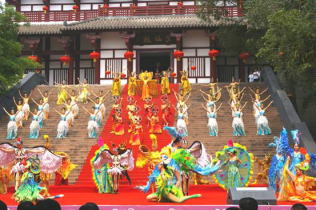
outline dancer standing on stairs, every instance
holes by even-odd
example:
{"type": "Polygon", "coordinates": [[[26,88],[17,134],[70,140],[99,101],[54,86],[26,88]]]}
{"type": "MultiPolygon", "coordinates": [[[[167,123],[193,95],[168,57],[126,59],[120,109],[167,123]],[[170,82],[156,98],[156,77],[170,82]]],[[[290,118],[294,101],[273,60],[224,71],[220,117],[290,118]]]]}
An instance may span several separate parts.
{"type": "Polygon", "coordinates": [[[265,108],[262,103],[260,107],[256,107],[258,108],[258,115],[259,115],[256,122],[257,122],[257,135],[269,135],[271,134],[271,130],[269,126],[267,117],[265,115],[266,110],[270,107],[273,102],[272,100],[265,108]]]}
{"type": "Polygon", "coordinates": [[[111,88],[112,97],[115,99],[113,100],[117,100],[121,95],[121,79],[120,79],[122,74],[120,73],[116,73],[113,79],[112,90],[111,88]]]}
{"type": "Polygon", "coordinates": [[[247,104],[247,102],[241,107],[240,103],[238,103],[234,106],[231,108],[232,112],[233,122],[232,120],[233,136],[244,136],[246,135],[244,125],[242,115],[243,117],[243,115],[242,111],[247,104]]]}
{"type": "Polygon", "coordinates": [[[202,85],[210,88],[209,90],[209,94],[207,95],[211,95],[213,97],[217,98],[217,94],[219,94],[221,92],[222,88],[218,88],[217,82],[214,82],[214,78],[211,78],[211,82],[209,84],[205,85],[202,85]]]}
{"type": "Polygon", "coordinates": [[[89,98],[88,99],[92,102],[94,103],[95,112],[96,120],[99,128],[100,126],[101,128],[103,118],[104,116],[101,111],[101,107],[103,103],[104,102],[99,100],[101,99],[97,97],[95,102],[93,99],[89,98]]]}
{"type": "Polygon", "coordinates": [[[161,78],[161,95],[166,95],[170,94],[170,87],[168,73],[165,71],[164,70],[161,78]]]}
{"type": "Polygon", "coordinates": [[[180,86],[181,91],[181,95],[184,96],[185,96],[190,93],[191,89],[192,89],[191,86],[190,81],[189,83],[188,75],[187,71],[183,70],[182,72],[181,70],[181,88],[180,86]]]}
{"type": "Polygon", "coordinates": [[[217,118],[217,113],[220,108],[221,108],[222,104],[222,102],[218,108],[214,108],[217,106],[205,107],[202,103],[202,107],[206,110],[208,119],[208,123],[207,126],[209,129],[209,135],[212,136],[218,136],[218,126],[216,118],[217,118]]]}
{"type": "Polygon", "coordinates": [[[67,115],[71,112],[66,112],[66,108],[62,108],[62,110],[63,111],[59,112],[55,109],[55,112],[59,114],[60,116],[60,120],[57,126],[57,134],[56,138],[61,139],[66,138],[68,134],[69,129],[69,125],[67,121],[67,115]]]}
{"type": "Polygon", "coordinates": [[[71,90],[71,93],[69,94],[68,90],[67,93],[71,102],[70,103],[71,107],[71,111],[73,115],[73,116],[75,120],[78,116],[79,112],[79,107],[77,101],[79,101],[79,95],[78,97],[75,90],[71,90]]]}
{"type": "Polygon", "coordinates": [[[69,127],[72,127],[74,122],[74,115],[72,111],[73,105],[71,103],[71,98],[68,98],[66,102],[64,104],[66,111],[66,119],[69,127]]]}
{"type": "Polygon", "coordinates": [[[153,76],[153,73],[152,72],[148,72],[146,71],[139,74],[139,79],[143,81],[142,93],[141,98],[144,100],[150,97],[151,97],[148,82],[152,80],[153,76]]]}
{"type": "Polygon", "coordinates": [[[253,104],[253,111],[255,119],[257,124],[257,120],[259,116],[259,111],[258,107],[261,107],[262,102],[263,103],[271,97],[271,95],[267,96],[265,99],[261,100],[261,95],[267,91],[268,89],[263,90],[265,91],[259,92],[261,91],[257,88],[254,92],[250,87],[248,87],[250,90],[254,95],[254,97],[250,94],[253,104]]]}
{"type": "Polygon", "coordinates": [[[210,94],[205,93],[204,91],[200,90],[202,94],[202,97],[206,103],[206,106],[209,111],[211,108],[215,108],[216,110],[216,102],[220,100],[221,96],[221,94],[220,93],[222,92],[219,92],[214,95],[214,96],[210,94]],[[206,99],[203,94],[204,94],[208,97],[206,99]]]}
{"type": "Polygon", "coordinates": [[[33,116],[32,121],[30,125],[30,131],[29,138],[32,139],[38,139],[39,135],[39,131],[41,127],[40,126],[40,116],[42,111],[38,111],[37,109],[34,109],[34,112],[30,112],[33,116]]]}
{"type": "Polygon", "coordinates": [[[16,114],[16,118],[15,120],[18,128],[22,128],[23,127],[24,113],[22,110],[23,104],[21,99],[17,100],[19,101],[17,103],[14,96],[13,98],[13,101],[16,106],[17,111],[16,114]]]}
{"type": "Polygon", "coordinates": [[[96,115],[101,111],[99,109],[97,112],[95,107],[92,107],[92,108],[91,112],[86,109],[85,107],[81,107],[83,110],[89,114],[89,119],[87,128],[88,132],[88,137],[91,138],[96,138],[97,136],[98,126],[97,119],[96,115]]]}
{"type": "Polygon", "coordinates": [[[103,118],[105,117],[106,109],[105,105],[104,104],[106,98],[105,98],[110,92],[111,91],[107,91],[105,94],[103,90],[100,90],[99,93],[99,95],[96,95],[92,90],[91,93],[96,97],[98,97],[100,102],[102,102],[99,108],[100,108],[100,112],[102,113],[103,118]]]}
{"type": "Polygon", "coordinates": [[[38,120],[40,128],[43,128],[44,122],[44,112],[43,112],[45,104],[44,103],[42,97],[39,102],[38,104],[32,97],[32,101],[39,107],[37,109],[39,113],[38,118],[38,120]]]}
{"type": "Polygon", "coordinates": [[[56,84],[58,88],[57,102],[55,103],[58,105],[64,104],[66,101],[68,97],[66,89],[67,85],[65,80],[63,80],[61,84],[57,83],[56,84]]]}
{"type": "Polygon", "coordinates": [[[136,79],[137,81],[136,74],[135,72],[132,72],[128,80],[128,96],[135,96],[136,94],[137,88],[137,86],[136,79]]]}
{"type": "Polygon", "coordinates": [[[19,89],[19,94],[23,101],[23,105],[22,110],[24,113],[24,119],[27,120],[28,120],[29,116],[30,109],[29,102],[30,97],[32,93],[31,91],[28,95],[25,91],[23,95],[22,95],[20,90],[19,89]]]}
{"type": "Polygon", "coordinates": [[[17,125],[16,120],[17,113],[15,113],[14,109],[11,109],[10,114],[3,106],[3,109],[5,112],[9,117],[9,121],[7,125],[7,134],[6,139],[11,140],[16,138],[17,136],[18,129],[17,125]]]}
{"type": "Polygon", "coordinates": [[[84,79],[82,83],[80,80],[80,78],[78,78],[79,86],[81,89],[81,91],[78,97],[78,101],[83,103],[86,104],[88,103],[88,97],[90,96],[89,89],[89,84],[87,83],[87,79],[84,79]]]}
{"type": "Polygon", "coordinates": [[[39,88],[37,89],[40,94],[42,97],[44,105],[43,110],[44,115],[44,119],[48,119],[49,115],[49,93],[48,91],[44,91],[44,95],[39,88]]]}

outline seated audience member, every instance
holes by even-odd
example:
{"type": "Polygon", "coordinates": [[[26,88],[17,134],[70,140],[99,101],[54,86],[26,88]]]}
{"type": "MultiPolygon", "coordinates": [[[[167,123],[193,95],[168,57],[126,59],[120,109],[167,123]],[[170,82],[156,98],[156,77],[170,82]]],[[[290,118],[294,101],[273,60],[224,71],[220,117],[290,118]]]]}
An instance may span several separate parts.
{"type": "Polygon", "coordinates": [[[7,210],[7,206],[4,202],[0,200],[0,210],[7,210]]]}
{"type": "Polygon", "coordinates": [[[240,208],[236,207],[228,207],[230,208],[226,208],[226,210],[240,210],[240,208]]]}
{"type": "Polygon", "coordinates": [[[85,204],[80,207],[79,210],[99,210],[99,208],[95,203],[89,202],[85,204]]]}
{"type": "Polygon", "coordinates": [[[31,201],[25,201],[23,202],[22,202],[18,205],[17,210],[33,210],[35,207],[31,201]]]}
{"type": "Polygon", "coordinates": [[[258,203],[255,199],[250,197],[245,197],[247,198],[243,198],[239,200],[239,208],[242,210],[257,210],[258,208],[258,203]]]}
{"type": "Polygon", "coordinates": [[[300,203],[295,203],[297,204],[292,205],[291,210],[307,210],[307,207],[304,205],[300,203]]]}
{"type": "Polygon", "coordinates": [[[36,204],[36,208],[34,209],[39,210],[61,210],[61,206],[60,205],[56,200],[50,199],[44,199],[46,200],[41,200],[36,204]]]}

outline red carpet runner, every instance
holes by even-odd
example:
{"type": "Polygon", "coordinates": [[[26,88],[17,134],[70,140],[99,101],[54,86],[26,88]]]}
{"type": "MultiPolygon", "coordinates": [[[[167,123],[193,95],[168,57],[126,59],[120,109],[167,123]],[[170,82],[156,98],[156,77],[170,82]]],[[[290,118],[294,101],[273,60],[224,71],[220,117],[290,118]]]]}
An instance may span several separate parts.
{"type": "MultiPolygon", "coordinates": [[[[113,123],[112,118],[110,113],[102,131],[101,135],[105,141],[106,144],[111,147],[112,144],[118,145],[123,142],[128,148],[132,148],[135,160],[135,162],[137,157],[138,151],[138,146],[131,146],[128,144],[130,137],[130,133],[128,133],[127,113],[126,109],[127,103],[127,85],[124,86],[122,93],[122,114],[124,122],[125,134],[121,136],[118,136],[111,133],[113,123]]],[[[98,145],[94,145],[91,149],[88,155],[84,165],[82,169],[76,184],[79,185],[94,185],[92,178],[91,171],[90,160],[93,156],[96,150],[99,148],[98,145]]],[[[137,168],[135,167],[133,171],[129,172],[133,185],[140,185],[145,184],[148,175],[148,171],[147,167],[141,168],[137,168]]],[[[143,120],[142,124],[144,132],[141,135],[141,144],[145,145],[149,148],[151,148],[152,142],[149,138],[149,129],[147,125],[147,121],[143,120]]],[[[171,142],[171,137],[164,130],[162,134],[156,134],[158,141],[158,150],[171,142]]],[[[136,96],[134,97],[137,102],[137,104],[141,109],[139,114],[144,120],[145,116],[144,103],[140,96],[136,96]]],[[[160,109],[161,103],[160,95],[153,99],[153,104],[160,109]]],[[[172,93],[169,96],[170,103],[176,105],[176,99],[172,93]]],[[[173,86],[171,83],[171,88],[177,91],[179,86],[175,84],[173,86]]],[[[162,122],[161,113],[159,113],[160,117],[160,122],[162,122]]],[[[174,119],[174,111],[172,115],[171,119],[174,119]]],[[[121,184],[127,183],[125,179],[121,184]]],[[[160,93],[160,86],[157,91],[160,93]]],[[[107,107],[107,109],[111,109],[111,107],[107,107]]]]}

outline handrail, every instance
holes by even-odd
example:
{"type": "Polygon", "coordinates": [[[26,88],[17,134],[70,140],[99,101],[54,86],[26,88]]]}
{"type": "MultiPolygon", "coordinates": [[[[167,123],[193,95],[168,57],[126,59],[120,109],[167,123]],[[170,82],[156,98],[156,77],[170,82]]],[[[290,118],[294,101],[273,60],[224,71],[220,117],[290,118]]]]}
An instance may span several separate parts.
{"type": "MultiPolygon", "coordinates": [[[[151,6],[123,7],[114,7],[104,8],[102,7],[96,10],[81,10],[76,12],[71,10],[67,11],[49,11],[45,13],[44,11],[22,11],[21,13],[26,16],[27,20],[30,22],[38,22],[61,21],[80,21],[98,17],[107,16],[139,16],[162,15],[166,15],[189,14],[194,14],[198,12],[201,7],[194,5],[172,6],[174,5],[149,5],[151,6]]],[[[227,6],[215,8],[221,10],[228,17],[238,17],[243,16],[242,9],[236,6],[227,6]]]]}

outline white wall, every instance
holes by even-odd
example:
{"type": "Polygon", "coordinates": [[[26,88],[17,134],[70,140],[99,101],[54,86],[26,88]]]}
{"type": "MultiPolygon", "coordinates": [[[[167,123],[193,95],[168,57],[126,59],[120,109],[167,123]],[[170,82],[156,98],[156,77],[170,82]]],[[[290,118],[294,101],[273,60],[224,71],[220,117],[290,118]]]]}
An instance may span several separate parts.
{"type": "Polygon", "coordinates": [[[183,34],[183,48],[190,47],[208,47],[209,45],[209,37],[207,33],[203,30],[189,30],[183,34]]]}
{"type": "Polygon", "coordinates": [[[126,47],[126,46],[123,39],[120,37],[120,33],[118,32],[105,32],[107,33],[103,33],[99,36],[101,36],[101,49],[125,49],[126,47]]]}

